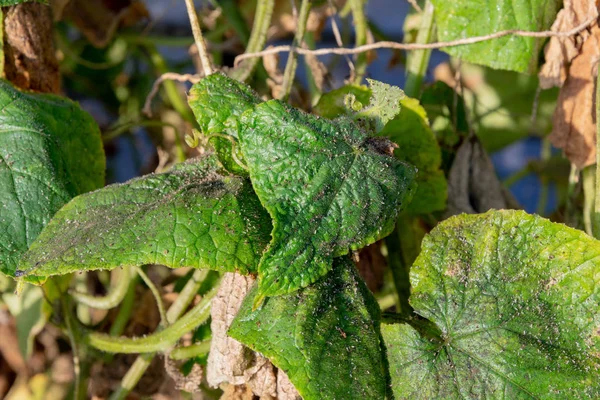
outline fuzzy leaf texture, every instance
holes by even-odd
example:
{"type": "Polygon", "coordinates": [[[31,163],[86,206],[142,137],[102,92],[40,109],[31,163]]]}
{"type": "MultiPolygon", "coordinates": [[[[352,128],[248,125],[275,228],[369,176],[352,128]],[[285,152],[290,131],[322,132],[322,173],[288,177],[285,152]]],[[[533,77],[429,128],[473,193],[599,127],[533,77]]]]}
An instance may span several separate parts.
{"type": "Polygon", "coordinates": [[[4,80],[0,80],[0,189],[0,272],[13,277],[20,258],[55,213],[74,196],[104,186],[105,159],[99,129],[93,118],[72,101],[53,95],[26,93],[20,91],[4,80]]]}
{"type": "Polygon", "coordinates": [[[276,100],[260,103],[252,112],[242,114],[240,140],[255,191],[274,222],[271,244],[259,264],[259,287],[257,305],[263,297],[289,293],[313,283],[329,271],[334,257],[341,256],[370,244],[390,233],[400,208],[412,195],[415,169],[391,156],[391,143],[385,139],[370,138],[348,119],[333,122],[310,115],[276,100]]]}
{"type": "Polygon", "coordinates": [[[260,310],[252,311],[252,300],[257,293],[256,287],[248,294],[229,331],[230,336],[269,358],[273,364],[284,371],[305,400],[320,399],[384,399],[386,392],[386,376],[384,358],[381,349],[379,326],[379,308],[373,296],[359,276],[355,266],[347,256],[335,259],[333,270],[315,284],[293,294],[269,298],[260,310]]]}
{"type": "Polygon", "coordinates": [[[381,330],[386,343],[393,389],[396,399],[427,399],[437,398],[452,399],[475,398],[498,399],[595,399],[600,397],[600,312],[600,242],[580,231],[519,211],[492,211],[479,215],[461,215],[442,222],[423,242],[422,251],[411,269],[412,292],[410,301],[416,312],[437,326],[439,334],[432,330],[415,329],[407,324],[384,325],[381,330]]]}
{"type": "MultiPolygon", "coordinates": [[[[377,136],[387,137],[399,146],[393,151],[396,157],[417,167],[418,172],[416,180],[417,184],[416,190],[411,202],[403,209],[407,213],[413,215],[426,214],[446,209],[447,183],[441,167],[441,150],[434,134],[430,127],[426,112],[416,99],[405,97],[398,101],[399,114],[387,122],[377,136]]],[[[314,110],[317,114],[330,119],[345,115],[353,116],[354,112],[348,108],[345,100],[350,94],[355,102],[365,103],[374,102],[371,90],[363,86],[347,85],[323,95],[314,110]]]]}
{"type": "MultiPolygon", "coordinates": [[[[506,30],[544,31],[550,29],[562,1],[558,0],[465,0],[461,1],[431,0],[435,8],[438,37],[439,41],[449,41],[487,35],[506,30]]],[[[444,48],[443,50],[449,54],[462,60],[495,68],[531,73],[537,70],[539,52],[545,40],[544,38],[525,37],[517,35],[510,35],[473,44],[444,48]]]]}
{"type": "MultiPolygon", "coordinates": [[[[189,104],[196,118],[203,133],[208,136],[221,133],[237,138],[239,127],[239,118],[243,112],[251,108],[262,101],[258,96],[249,86],[228,77],[220,73],[214,73],[204,78],[192,86],[188,99],[189,104]]],[[[232,148],[232,143],[224,138],[214,137],[211,141],[220,160],[226,169],[236,174],[247,175],[247,171],[240,167],[232,156],[232,151],[238,150],[232,148]]],[[[242,158],[240,153],[237,158],[242,158]]]]}
{"type": "Polygon", "coordinates": [[[258,260],[269,239],[270,221],[247,179],[220,173],[218,163],[210,156],[177,165],[167,173],[149,175],[121,184],[111,185],[92,193],[77,197],[59,211],[23,258],[20,267],[33,283],[39,278],[76,271],[102,269],[158,263],[172,268],[183,267],[204,268],[245,274],[256,271],[258,260]]]}

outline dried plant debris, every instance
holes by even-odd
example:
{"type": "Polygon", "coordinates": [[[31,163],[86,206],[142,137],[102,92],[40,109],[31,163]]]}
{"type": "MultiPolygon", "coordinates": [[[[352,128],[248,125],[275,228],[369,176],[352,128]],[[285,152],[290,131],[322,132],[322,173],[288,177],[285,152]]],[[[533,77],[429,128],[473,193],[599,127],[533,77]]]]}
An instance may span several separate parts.
{"type": "Polygon", "coordinates": [[[491,209],[519,208],[517,203],[509,192],[499,181],[490,158],[477,138],[473,136],[462,143],[458,150],[449,173],[448,182],[448,207],[446,213],[447,217],[463,213],[474,214],[484,212],[491,209]]]}
{"type": "Polygon", "coordinates": [[[4,43],[4,71],[6,79],[20,88],[41,92],[58,93],[60,89],[60,76],[58,64],[55,55],[53,40],[53,22],[50,7],[39,3],[26,3],[14,6],[5,10],[4,26],[5,30],[4,43]]]}
{"type": "Polygon", "coordinates": [[[553,129],[549,138],[554,146],[563,149],[568,159],[580,169],[595,163],[596,129],[595,112],[595,91],[598,59],[600,59],[600,28],[595,24],[591,31],[591,35],[584,44],[579,55],[574,58],[568,71],[568,75],[560,92],[553,120],[553,129]]]}
{"type": "MultiPolygon", "coordinates": [[[[247,385],[256,396],[276,398],[277,394],[277,372],[275,368],[265,357],[251,350],[226,334],[241,305],[244,298],[256,280],[252,277],[233,273],[226,273],[217,294],[212,303],[211,316],[211,326],[212,336],[211,347],[208,359],[207,374],[207,380],[210,386],[218,387],[224,384],[239,385],[247,385]]],[[[240,390],[229,389],[236,393],[240,390]]]]}
{"type": "MultiPolygon", "coordinates": [[[[580,54],[583,44],[590,36],[590,30],[585,30],[578,34],[570,37],[552,37],[546,46],[545,51],[545,63],[538,74],[541,88],[546,89],[557,86],[562,86],[567,78],[568,68],[573,59],[580,54]]],[[[598,17],[598,1],[594,0],[565,0],[563,8],[558,14],[551,30],[558,32],[564,32],[575,28],[594,16],[598,17]]]]}

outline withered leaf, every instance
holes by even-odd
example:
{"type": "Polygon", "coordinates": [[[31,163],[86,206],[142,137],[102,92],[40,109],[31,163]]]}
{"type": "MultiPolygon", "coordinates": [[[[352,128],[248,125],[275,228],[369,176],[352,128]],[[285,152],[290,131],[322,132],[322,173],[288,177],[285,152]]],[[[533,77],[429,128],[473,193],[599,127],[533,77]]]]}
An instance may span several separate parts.
{"type": "Polygon", "coordinates": [[[553,129],[549,138],[554,146],[563,149],[568,159],[580,169],[595,163],[596,128],[595,113],[595,91],[597,67],[597,63],[600,56],[600,28],[595,24],[591,31],[591,35],[584,43],[580,54],[573,59],[565,82],[560,92],[553,120],[553,129]]]}
{"type": "MultiPolygon", "coordinates": [[[[545,51],[545,63],[538,74],[541,88],[546,89],[556,86],[562,86],[567,76],[568,66],[575,57],[579,55],[583,44],[588,38],[590,34],[589,30],[585,30],[577,35],[569,37],[552,37],[546,46],[545,51]]],[[[598,1],[594,0],[565,0],[563,9],[559,12],[551,29],[556,32],[564,32],[575,28],[591,18],[598,16],[598,1]]]]}

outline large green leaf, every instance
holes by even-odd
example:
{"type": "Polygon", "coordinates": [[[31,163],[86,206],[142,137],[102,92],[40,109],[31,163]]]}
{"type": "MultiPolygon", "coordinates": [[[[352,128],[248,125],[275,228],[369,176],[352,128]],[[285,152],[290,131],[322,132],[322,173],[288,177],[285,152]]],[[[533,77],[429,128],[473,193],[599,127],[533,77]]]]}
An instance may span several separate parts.
{"type": "Polygon", "coordinates": [[[105,160],[99,129],[95,121],[74,102],[52,95],[24,93],[11,86],[8,82],[0,79],[0,272],[13,277],[20,258],[55,213],[74,196],[104,186],[105,160]]]}
{"type": "Polygon", "coordinates": [[[269,358],[274,365],[286,372],[291,381],[305,400],[318,399],[384,399],[386,392],[386,374],[380,342],[378,305],[360,277],[354,265],[348,257],[335,259],[333,270],[314,285],[290,295],[269,298],[260,310],[252,311],[252,301],[258,290],[257,286],[248,294],[229,331],[229,335],[269,358]]]}
{"type": "MultiPolygon", "coordinates": [[[[378,135],[387,137],[399,146],[394,151],[394,156],[415,166],[418,170],[416,191],[411,202],[405,208],[405,212],[412,214],[425,214],[446,209],[447,183],[441,168],[441,151],[434,133],[430,127],[426,112],[416,99],[405,97],[399,100],[400,112],[392,119],[387,121],[378,135]]],[[[364,104],[371,102],[371,90],[363,86],[348,85],[338,89],[334,90],[322,96],[314,111],[320,115],[330,119],[353,113],[348,108],[348,95],[353,96],[354,101],[364,104]]]]}
{"type": "Polygon", "coordinates": [[[575,229],[518,211],[491,211],[485,214],[454,217],[440,224],[422,243],[422,252],[411,269],[412,294],[410,301],[416,312],[438,327],[433,329],[426,323],[389,325],[381,328],[387,347],[393,388],[396,398],[427,399],[437,398],[566,399],[600,399],[600,242],[575,229]]]}
{"type": "MultiPolygon", "coordinates": [[[[208,136],[215,134],[227,134],[234,138],[238,137],[239,123],[239,118],[243,112],[251,108],[262,101],[258,96],[249,86],[228,77],[220,73],[214,73],[202,79],[191,88],[188,99],[189,104],[196,118],[203,133],[208,136]]],[[[237,164],[231,153],[239,149],[232,149],[232,142],[221,137],[214,137],[212,141],[220,160],[229,171],[239,174],[248,174],[245,170],[237,164]]]]}
{"type": "Polygon", "coordinates": [[[259,297],[288,293],[307,286],[326,274],[331,268],[333,258],[361,248],[387,235],[392,229],[400,207],[410,198],[415,171],[413,167],[397,160],[389,154],[391,142],[384,139],[370,138],[350,120],[342,119],[334,122],[307,114],[276,100],[272,100],[255,106],[253,111],[242,114],[240,140],[254,189],[274,221],[273,239],[259,266],[259,297]]]}
{"type": "MultiPolygon", "coordinates": [[[[448,41],[486,35],[505,30],[543,31],[549,29],[555,19],[559,7],[563,2],[559,0],[462,0],[458,1],[438,0],[431,0],[435,8],[436,21],[438,26],[438,38],[442,41],[448,41]]],[[[444,50],[451,55],[464,60],[498,69],[505,69],[521,72],[536,72],[539,52],[545,38],[536,38],[511,35],[504,37],[468,45],[444,48],[444,50]]]]}
{"type": "Polygon", "coordinates": [[[59,211],[23,258],[19,268],[25,273],[32,275],[31,279],[82,270],[105,269],[154,263],[162,264],[172,268],[183,267],[208,268],[223,271],[235,271],[245,274],[255,271],[261,254],[269,240],[270,220],[246,179],[220,173],[218,164],[211,156],[176,165],[170,172],[141,177],[123,184],[111,185],[97,191],[77,197],[59,211]]]}

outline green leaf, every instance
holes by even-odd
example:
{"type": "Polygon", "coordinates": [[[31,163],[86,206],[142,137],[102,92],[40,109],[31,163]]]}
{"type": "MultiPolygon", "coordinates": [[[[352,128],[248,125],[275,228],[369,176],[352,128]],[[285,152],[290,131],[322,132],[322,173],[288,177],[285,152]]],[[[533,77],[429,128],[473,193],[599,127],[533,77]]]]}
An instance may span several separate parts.
{"type": "Polygon", "coordinates": [[[386,376],[383,355],[381,349],[379,327],[379,308],[373,296],[358,275],[356,268],[347,257],[335,259],[333,270],[315,284],[291,295],[268,298],[261,309],[252,312],[252,300],[258,291],[257,286],[249,292],[229,331],[230,336],[264,355],[277,367],[284,371],[304,399],[384,399],[386,392],[386,376]]]}
{"type": "MultiPolygon", "coordinates": [[[[508,30],[543,31],[550,29],[562,0],[463,0],[459,1],[437,0],[432,0],[435,9],[438,37],[439,41],[449,41],[487,35],[501,31],[508,30]]],[[[538,56],[545,39],[512,35],[473,44],[443,48],[444,51],[453,56],[469,62],[488,66],[493,68],[532,73],[537,70],[538,56]]]]}
{"type": "Polygon", "coordinates": [[[122,184],[108,186],[98,191],[77,197],[59,211],[23,258],[20,267],[32,279],[76,271],[102,269],[157,263],[173,268],[182,267],[207,268],[222,271],[235,271],[245,274],[256,271],[258,260],[269,239],[270,220],[246,179],[219,173],[218,164],[213,157],[205,157],[177,165],[169,172],[141,177],[122,184]]]}
{"type": "MultiPolygon", "coordinates": [[[[215,134],[227,134],[237,139],[239,128],[239,118],[243,112],[251,108],[262,101],[258,95],[248,86],[220,73],[214,73],[204,78],[192,86],[188,99],[189,104],[196,118],[203,133],[208,136],[215,134]]],[[[232,149],[232,143],[226,139],[215,137],[212,141],[218,156],[225,168],[231,172],[242,175],[248,175],[246,171],[238,164],[232,156],[232,152],[239,149],[232,149]]],[[[242,158],[238,152],[238,158],[242,158]]]]}
{"type": "Polygon", "coordinates": [[[519,211],[491,211],[485,214],[453,217],[440,224],[422,243],[422,251],[411,270],[412,293],[410,301],[416,312],[436,325],[439,329],[425,329],[417,324],[398,324],[381,327],[386,344],[395,398],[428,399],[436,398],[547,399],[600,398],[600,311],[600,242],[577,230],[519,211]]]}
{"type": "Polygon", "coordinates": [[[364,247],[389,234],[401,206],[410,199],[415,172],[414,168],[389,156],[391,142],[378,138],[370,138],[351,121],[346,119],[333,122],[307,114],[274,99],[256,106],[254,111],[242,115],[240,140],[255,191],[274,221],[273,238],[259,265],[259,298],[287,293],[309,285],[327,273],[331,268],[333,258],[364,247]]]}
{"type": "Polygon", "coordinates": [[[368,104],[371,96],[371,90],[364,86],[350,85],[346,85],[322,95],[317,104],[313,109],[314,113],[329,119],[334,119],[343,115],[348,115],[352,113],[352,111],[348,109],[346,101],[347,96],[350,95],[354,96],[354,101],[363,104],[368,104]]]}
{"type": "MultiPolygon", "coordinates": [[[[399,146],[394,150],[394,154],[398,159],[413,164],[418,170],[416,191],[411,202],[405,207],[405,211],[411,215],[426,214],[436,211],[444,210],[446,206],[447,190],[447,183],[441,168],[441,151],[434,133],[429,126],[429,122],[425,110],[416,99],[404,97],[400,102],[399,114],[389,121],[378,134],[378,136],[386,136],[399,146]]],[[[315,113],[330,119],[353,113],[347,107],[345,100],[350,94],[359,102],[366,103],[371,101],[370,90],[362,86],[348,85],[323,95],[315,108],[315,113]]]]}
{"type": "Polygon", "coordinates": [[[430,213],[446,209],[447,189],[447,183],[443,173],[440,169],[441,163],[441,151],[434,134],[429,125],[426,112],[416,99],[406,98],[400,102],[402,108],[400,114],[388,123],[380,133],[381,136],[387,137],[399,146],[393,153],[397,158],[416,166],[418,170],[417,183],[417,188],[413,199],[406,208],[406,212],[413,215],[430,213]]]}
{"type": "Polygon", "coordinates": [[[371,125],[372,129],[367,129],[376,132],[380,132],[387,123],[399,114],[400,110],[400,101],[405,97],[404,93],[400,88],[381,82],[367,78],[371,94],[369,105],[357,112],[354,118],[360,121],[371,121],[371,125]]]}
{"type": "Polygon", "coordinates": [[[0,189],[0,268],[0,272],[14,277],[16,268],[20,258],[55,213],[74,196],[104,186],[105,159],[99,129],[93,118],[72,101],[53,95],[25,93],[16,89],[6,81],[0,80],[0,189]]]}

